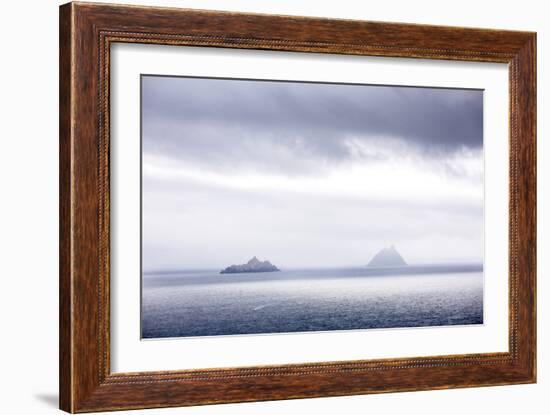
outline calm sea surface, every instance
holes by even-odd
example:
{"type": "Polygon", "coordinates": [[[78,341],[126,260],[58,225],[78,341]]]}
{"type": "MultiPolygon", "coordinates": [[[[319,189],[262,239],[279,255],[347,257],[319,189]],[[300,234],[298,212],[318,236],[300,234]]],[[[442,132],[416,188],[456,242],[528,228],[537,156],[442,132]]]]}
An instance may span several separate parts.
{"type": "Polygon", "coordinates": [[[413,266],[389,269],[354,268],[349,269],[292,270],[271,273],[219,274],[219,270],[209,271],[189,271],[144,274],[142,282],[142,338],[153,338],[249,334],[387,328],[477,324],[483,324],[483,267],[476,265],[439,265],[435,266],[413,266]]]}

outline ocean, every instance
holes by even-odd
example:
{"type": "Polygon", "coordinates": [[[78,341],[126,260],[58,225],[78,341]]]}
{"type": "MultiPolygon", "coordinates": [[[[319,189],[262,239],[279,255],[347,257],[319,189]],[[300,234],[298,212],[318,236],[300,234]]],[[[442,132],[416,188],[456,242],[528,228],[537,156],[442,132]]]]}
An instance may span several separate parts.
{"type": "Polygon", "coordinates": [[[141,336],[146,339],[201,336],[282,333],[321,331],[419,327],[483,324],[483,270],[481,265],[451,265],[412,266],[393,268],[349,268],[285,270],[278,272],[230,274],[219,274],[219,270],[207,270],[143,273],[142,283],[141,336]]]}

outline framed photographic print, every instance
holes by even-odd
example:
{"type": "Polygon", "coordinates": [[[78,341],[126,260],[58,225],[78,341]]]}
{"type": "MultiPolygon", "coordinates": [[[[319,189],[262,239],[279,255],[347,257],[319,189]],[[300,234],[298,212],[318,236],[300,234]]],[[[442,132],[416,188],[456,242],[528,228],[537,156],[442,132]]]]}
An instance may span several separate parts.
{"type": "Polygon", "coordinates": [[[536,380],[536,83],[536,34],[525,32],[81,3],[70,3],[60,7],[60,407],[68,413],[526,383],[536,380]]]}

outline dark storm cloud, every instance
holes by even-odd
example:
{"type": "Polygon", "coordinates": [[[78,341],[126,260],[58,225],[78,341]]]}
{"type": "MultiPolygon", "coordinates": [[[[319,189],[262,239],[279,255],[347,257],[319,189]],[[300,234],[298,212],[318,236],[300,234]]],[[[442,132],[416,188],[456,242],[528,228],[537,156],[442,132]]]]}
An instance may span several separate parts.
{"type": "Polygon", "coordinates": [[[250,81],[145,76],[142,80],[143,142],[145,152],[151,154],[169,154],[180,159],[219,164],[256,162],[280,169],[292,169],[292,160],[298,160],[330,163],[345,160],[353,155],[348,141],[350,137],[361,142],[391,138],[406,143],[407,148],[421,152],[427,157],[438,157],[451,155],[462,149],[478,149],[482,148],[483,122],[483,96],[480,90],[464,90],[284,82],[250,81]]]}

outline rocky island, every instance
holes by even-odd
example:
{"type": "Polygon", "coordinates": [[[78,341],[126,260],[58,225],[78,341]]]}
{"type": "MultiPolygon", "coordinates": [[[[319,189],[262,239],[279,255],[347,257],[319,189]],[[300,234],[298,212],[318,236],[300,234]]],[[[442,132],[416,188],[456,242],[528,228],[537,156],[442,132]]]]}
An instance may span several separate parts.
{"type": "Polygon", "coordinates": [[[368,265],[368,267],[398,267],[407,266],[406,262],[393,245],[388,248],[384,248],[375,255],[371,260],[368,265]]]}
{"type": "Polygon", "coordinates": [[[230,266],[219,272],[222,274],[245,273],[273,272],[280,271],[279,269],[268,261],[259,261],[255,255],[253,258],[249,260],[246,264],[234,265],[230,266]]]}

